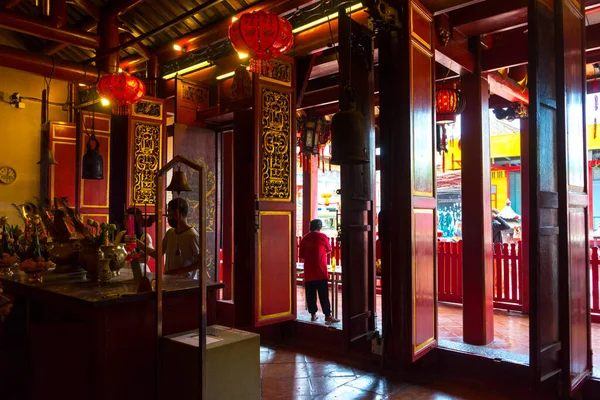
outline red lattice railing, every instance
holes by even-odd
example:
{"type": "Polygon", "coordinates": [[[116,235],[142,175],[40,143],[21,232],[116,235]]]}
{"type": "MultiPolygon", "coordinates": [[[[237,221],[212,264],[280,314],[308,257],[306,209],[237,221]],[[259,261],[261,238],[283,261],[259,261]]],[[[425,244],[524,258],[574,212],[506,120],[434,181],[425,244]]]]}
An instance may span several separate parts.
{"type": "MultiPolygon", "coordinates": [[[[522,285],[522,242],[507,244],[495,243],[493,256],[494,270],[494,308],[522,311],[523,298],[527,295],[528,288],[522,285]]],[[[462,241],[456,242],[440,242],[438,244],[438,300],[441,301],[462,304],[463,289],[462,284],[463,273],[462,262],[462,241]]],[[[600,322],[600,252],[599,247],[591,246],[590,251],[590,303],[592,322],[600,322]]],[[[332,263],[330,257],[335,256],[336,265],[341,265],[341,243],[334,238],[329,238],[333,251],[328,257],[328,264],[332,263]]],[[[380,293],[380,279],[378,278],[377,294],[380,293]]],[[[301,237],[297,237],[297,249],[299,249],[301,237]]],[[[302,277],[298,282],[302,283],[302,277]]]]}

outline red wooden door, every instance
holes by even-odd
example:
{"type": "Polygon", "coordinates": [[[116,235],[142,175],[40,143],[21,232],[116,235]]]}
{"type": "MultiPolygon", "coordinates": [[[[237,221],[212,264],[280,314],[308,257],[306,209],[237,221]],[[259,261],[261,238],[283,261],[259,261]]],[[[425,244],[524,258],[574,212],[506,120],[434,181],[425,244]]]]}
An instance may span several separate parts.
{"type": "Polygon", "coordinates": [[[254,87],[255,160],[254,158],[255,172],[254,191],[255,195],[256,259],[254,278],[254,325],[259,326],[287,320],[295,320],[295,310],[296,192],[295,187],[296,183],[295,93],[294,59],[278,60],[269,77],[255,74],[254,87]]]}
{"type": "MultiPolygon", "coordinates": [[[[127,147],[127,174],[126,183],[127,187],[126,196],[127,208],[135,207],[148,215],[154,215],[156,204],[156,185],[155,176],[160,167],[166,163],[166,114],[164,110],[164,100],[157,98],[146,96],[141,100],[130,107],[130,114],[127,120],[127,130],[128,134],[127,147]]],[[[145,232],[152,238],[153,246],[157,243],[155,223],[146,223],[145,232]]],[[[146,261],[150,270],[154,271],[155,259],[148,258],[146,261]]],[[[197,179],[190,179],[190,183],[197,185],[197,179]]],[[[189,218],[195,222],[197,219],[189,218]]]]}
{"type": "Polygon", "coordinates": [[[401,13],[398,31],[381,32],[379,38],[379,49],[381,81],[380,90],[381,109],[380,114],[382,197],[382,209],[380,217],[380,237],[382,244],[383,327],[388,343],[388,352],[384,355],[388,364],[395,364],[399,358],[408,363],[416,361],[437,345],[437,239],[437,210],[434,154],[435,150],[433,26],[432,17],[416,0],[405,1],[407,12],[401,13]]]}
{"type": "Polygon", "coordinates": [[[564,394],[576,391],[590,374],[590,334],[587,211],[588,204],[586,174],[586,142],[584,118],[585,91],[584,6],[573,0],[529,0],[529,49],[536,49],[529,55],[530,91],[530,122],[528,139],[529,189],[529,239],[528,252],[530,279],[530,330],[531,334],[530,362],[538,391],[554,396],[558,382],[562,385],[564,394]]]}
{"type": "Polygon", "coordinates": [[[86,145],[91,134],[94,133],[99,143],[99,151],[103,159],[103,180],[87,180],[81,179],[80,187],[79,212],[85,223],[86,219],[92,219],[101,223],[109,220],[110,155],[111,129],[111,116],[106,114],[82,112],[81,117],[82,128],[81,131],[81,152],[78,159],[80,163],[87,150],[86,145]]]}
{"type": "Polygon", "coordinates": [[[233,218],[235,222],[234,239],[233,295],[235,326],[253,325],[260,326],[295,319],[296,298],[295,291],[296,230],[295,223],[296,202],[295,177],[295,95],[294,60],[287,59],[277,59],[269,76],[253,75],[253,100],[251,109],[239,109],[234,111],[233,218]]]}
{"type": "Polygon", "coordinates": [[[561,48],[556,49],[563,57],[557,57],[557,88],[565,88],[566,94],[558,97],[561,101],[557,103],[559,117],[558,136],[559,185],[561,216],[560,226],[568,228],[560,233],[563,252],[561,259],[560,290],[561,308],[560,324],[563,341],[562,364],[563,376],[571,378],[563,381],[565,393],[574,392],[580,389],[584,381],[591,376],[591,328],[589,296],[588,214],[587,145],[587,136],[585,120],[586,68],[585,49],[585,3],[575,0],[563,0],[555,4],[557,34],[562,34],[561,48]]]}
{"type": "Polygon", "coordinates": [[[74,208],[76,199],[76,179],[81,179],[75,174],[76,156],[76,126],[72,123],[54,121],[49,123],[49,148],[53,151],[55,159],[59,164],[50,166],[48,197],[51,202],[56,197],[66,197],[70,206],[74,208]]]}

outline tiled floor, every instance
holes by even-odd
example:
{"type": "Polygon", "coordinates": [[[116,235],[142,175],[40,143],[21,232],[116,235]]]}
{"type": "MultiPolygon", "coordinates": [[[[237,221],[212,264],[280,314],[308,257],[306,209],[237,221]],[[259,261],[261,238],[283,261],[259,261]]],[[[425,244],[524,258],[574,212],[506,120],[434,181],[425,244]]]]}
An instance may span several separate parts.
{"type": "MultiPolygon", "coordinates": [[[[529,319],[527,315],[501,310],[494,310],[494,328],[495,338],[493,342],[485,346],[473,346],[464,344],[462,340],[463,332],[463,321],[462,306],[439,302],[438,307],[438,326],[440,346],[481,354],[494,358],[501,358],[523,364],[529,364],[529,319]]],[[[592,346],[594,350],[593,365],[596,366],[593,371],[593,376],[600,377],[600,324],[592,324],[592,346]]],[[[310,323],[310,317],[305,305],[305,296],[303,286],[297,286],[297,301],[298,319],[310,323]]],[[[377,295],[377,327],[381,333],[381,296],[377,295]]],[[[338,318],[342,319],[342,300],[340,291],[338,295],[338,318]]],[[[326,324],[319,304],[319,308],[317,324],[326,324]]],[[[342,322],[334,324],[327,324],[342,329],[342,322]]]]}
{"type": "Polygon", "coordinates": [[[291,350],[269,346],[261,346],[261,359],[262,399],[267,400],[284,399],[288,400],[299,399],[342,399],[346,400],[361,399],[379,399],[460,400],[480,399],[493,400],[503,400],[509,398],[489,393],[489,391],[481,392],[473,388],[459,387],[437,384],[437,386],[419,386],[388,378],[350,366],[291,350]]]}

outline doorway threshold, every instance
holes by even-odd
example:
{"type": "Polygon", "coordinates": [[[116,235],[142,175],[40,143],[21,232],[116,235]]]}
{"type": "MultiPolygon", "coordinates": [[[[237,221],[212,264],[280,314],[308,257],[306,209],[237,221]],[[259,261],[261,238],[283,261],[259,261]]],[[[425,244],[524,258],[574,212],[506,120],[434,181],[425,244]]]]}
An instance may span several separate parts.
{"type": "Polygon", "coordinates": [[[439,338],[438,347],[469,354],[473,354],[482,356],[499,361],[508,362],[528,366],[529,364],[529,356],[527,355],[519,354],[503,350],[496,349],[468,344],[452,340],[448,340],[439,338]]]}

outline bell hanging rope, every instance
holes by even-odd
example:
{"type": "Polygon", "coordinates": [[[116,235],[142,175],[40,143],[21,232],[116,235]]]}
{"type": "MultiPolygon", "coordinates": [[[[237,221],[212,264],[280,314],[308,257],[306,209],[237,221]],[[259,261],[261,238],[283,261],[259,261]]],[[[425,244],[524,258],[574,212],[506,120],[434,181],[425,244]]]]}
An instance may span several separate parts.
{"type": "Polygon", "coordinates": [[[346,88],[347,95],[350,102],[350,109],[336,113],[332,118],[331,127],[331,158],[330,163],[336,165],[355,165],[368,164],[370,160],[368,152],[368,133],[365,119],[362,113],[356,110],[356,105],[353,88],[346,88]]]}
{"type": "Polygon", "coordinates": [[[103,160],[101,155],[99,151],[100,147],[100,144],[93,133],[92,133],[87,142],[87,150],[83,157],[82,164],[82,179],[97,180],[103,180],[103,160]],[[95,148],[92,148],[91,142],[95,142],[95,148]]]}

